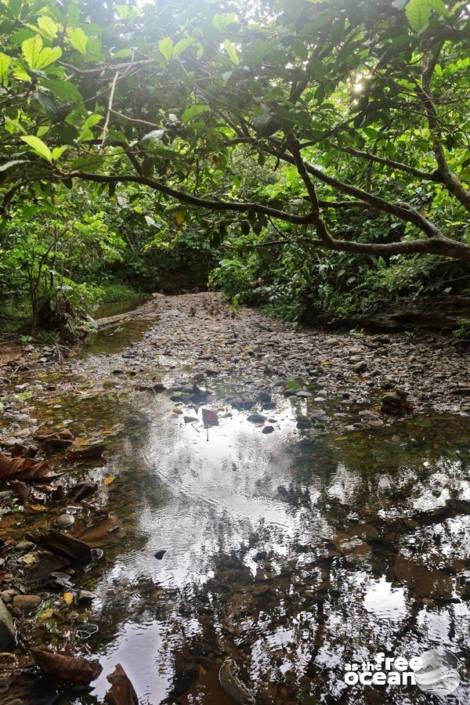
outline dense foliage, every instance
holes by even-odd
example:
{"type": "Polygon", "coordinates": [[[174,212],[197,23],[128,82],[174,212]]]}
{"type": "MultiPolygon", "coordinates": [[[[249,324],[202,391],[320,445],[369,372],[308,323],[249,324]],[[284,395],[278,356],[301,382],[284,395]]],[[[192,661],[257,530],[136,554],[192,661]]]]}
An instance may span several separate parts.
{"type": "Polygon", "coordinates": [[[0,233],[0,292],[4,298],[28,289],[35,325],[98,298],[103,282],[121,279],[150,289],[162,286],[173,271],[177,286],[196,286],[209,279],[239,301],[269,302],[293,319],[315,306],[335,318],[399,294],[450,290],[467,275],[470,251],[467,213],[470,209],[468,139],[468,3],[437,0],[159,0],[149,3],[0,0],[0,94],[1,118],[0,190],[3,224],[0,233]]]}

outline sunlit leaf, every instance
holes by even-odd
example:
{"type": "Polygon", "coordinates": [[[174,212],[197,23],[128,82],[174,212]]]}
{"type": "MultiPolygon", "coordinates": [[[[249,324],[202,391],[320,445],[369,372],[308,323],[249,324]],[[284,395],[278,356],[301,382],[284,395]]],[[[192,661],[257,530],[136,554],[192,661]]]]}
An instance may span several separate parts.
{"type": "Polygon", "coordinates": [[[73,593],[69,592],[65,592],[64,594],[63,592],[63,599],[65,603],[69,606],[74,603],[74,597],[73,593]]]}
{"type": "Polygon", "coordinates": [[[182,53],[197,41],[191,37],[187,37],[180,40],[174,45],[173,52],[173,58],[175,58],[182,53]]]}
{"type": "Polygon", "coordinates": [[[57,146],[52,149],[52,157],[53,161],[60,159],[60,158],[68,148],[68,147],[69,146],[66,145],[62,146],[57,146]]]}
{"type": "Polygon", "coordinates": [[[50,150],[46,144],[42,140],[36,136],[30,135],[23,136],[20,138],[25,142],[41,157],[49,162],[52,162],[52,154],[50,150]]]}
{"type": "Polygon", "coordinates": [[[87,46],[89,38],[81,27],[77,27],[67,29],[67,36],[73,48],[80,52],[82,54],[86,54],[87,50],[87,46]]]}
{"type": "Polygon", "coordinates": [[[235,45],[231,40],[225,40],[223,45],[232,63],[237,65],[241,62],[235,45]]]}
{"type": "Polygon", "coordinates": [[[0,52],[0,85],[6,85],[8,76],[8,71],[11,64],[11,57],[10,57],[2,52],[0,52]]]}
{"type": "Polygon", "coordinates": [[[237,15],[234,13],[225,13],[223,14],[217,14],[213,16],[212,22],[213,26],[220,31],[222,31],[227,27],[237,21],[237,15]]]}
{"type": "Polygon", "coordinates": [[[160,52],[167,62],[171,61],[173,57],[174,45],[173,41],[169,36],[159,41],[158,46],[160,52]]]}
{"type": "Polygon", "coordinates": [[[43,69],[56,61],[61,57],[62,51],[60,47],[48,48],[50,47],[43,47],[43,38],[39,34],[22,42],[22,53],[30,69],[35,70],[43,69]]]}
{"type": "Polygon", "coordinates": [[[210,108],[206,105],[202,104],[194,104],[188,108],[184,111],[181,118],[183,123],[187,124],[196,117],[203,113],[207,112],[210,108]]]}
{"type": "Polygon", "coordinates": [[[429,22],[430,17],[433,10],[442,16],[446,16],[448,14],[445,6],[443,0],[410,0],[406,8],[406,13],[410,26],[415,32],[419,32],[426,28],[429,22]]]}
{"type": "Polygon", "coordinates": [[[59,25],[49,16],[44,15],[39,17],[37,22],[38,26],[42,33],[47,39],[51,40],[55,38],[57,34],[59,29],[59,25]]]}

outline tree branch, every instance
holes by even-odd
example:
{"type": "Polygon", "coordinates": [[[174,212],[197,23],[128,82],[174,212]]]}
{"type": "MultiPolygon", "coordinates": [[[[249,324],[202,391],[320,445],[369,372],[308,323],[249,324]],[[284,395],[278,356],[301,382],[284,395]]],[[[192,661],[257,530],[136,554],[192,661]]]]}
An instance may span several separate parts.
{"type": "Polygon", "coordinates": [[[439,181],[439,172],[426,172],[403,163],[387,158],[377,156],[368,152],[349,147],[345,147],[331,143],[328,143],[329,146],[341,152],[372,162],[381,164],[404,172],[421,179],[432,181],[439,181]]]}
{"type": "Polygon", "coordinates": [[[136,183],[146,186],[188,205],[215,211],[252,212],[263,214],[298,225],[312,224],[312,217],[311,213],[304,215],[296,215],[254,202],[233,202],[204,199],[172,188],[152,179],[139,175],[126,174],[122,175],[105,175],[74,171],[66,173],[54,173],[55,178],[62,180],[77,178],[86,181],[101,183],[136,183]]]}
{"type": "Polygon", "coordinates": [[[320,213],[320,207],[315,187],[307,172],[305,164],[302,158],[298,141],[294,139],[290,143],[289,147],[293,155],[297,169],[307,189],[312,208],[312,220],[317,232],[322,240],[326,242],[331,242],[333,238],[327,226],[320,213]]]}
{"type": "Polygon", "coordinates": [[[439,125],[439,119],[432,94],[431,86],[432,76],[440,54],[444,41],[442,41],[432,50],[427,53],[424,61],[421,79],[421,84],[417,83],[417,93],[423,103],[426,114],[432,141],[432,145],[438,168],[438,180],[443,183],[449,192],[453,194],[466,209],[470,212],[470,191],[463,186],[456,174],[450,170],[440,136],[439,125]]]}
{"type": "Polygon", "coordinates": [[[108,102],[108,106],[105,121],[103,128],[101,142],[101,148],[103,148],[105,144],[112,112],[114,97],[117,81],[119,77],[119,71],[116,71],[111,86],[108,102]]]}
{"type": "MultiPolygon", "coordinates": [[[[414,208],[407,203],[399,202],[392,203],[352,185],[346,183],[334,177],[328,175],[313,165],[305,162],[305,167],[308,173],[313,175],[321,181],[331,186],[339,191],[366,203],[376,209],[393,215],[401,220],[415,224],[418,227],[430,238],[439,238],[443,236],[438,228],[414,208]]],[[[295,165],[295,158],[285,152],[280,157],[285,161],[295,165]]],[[[273,154],[278,155],[273,149],[273,154]]]]}

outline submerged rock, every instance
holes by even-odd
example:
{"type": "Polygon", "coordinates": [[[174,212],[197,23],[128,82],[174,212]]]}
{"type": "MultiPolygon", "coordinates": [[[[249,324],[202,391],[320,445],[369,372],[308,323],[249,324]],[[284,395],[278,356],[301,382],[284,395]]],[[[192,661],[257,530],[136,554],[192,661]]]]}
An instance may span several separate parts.
{"type": "Polygon", "coordinates": [[[408,399],[408,395],[404,390],[397,389],[383,396],[381,409],[382,413],[389,415],[403,416],[412,412],[414,408],[408,399]]]}
{"type": "Polygon", "coordinates": [[[233,659],[227,658],[222,664],[219,671],[219,682],[224,691],[236,702],[240,705],[255,705],[256,700],[253,694],[248,689],[243,682],[239,679],[238,674],[239,668],[233,659]]]}
{"type": "Polygon", "coordinates": [[[296,418],[297,424],[297,428],[300,429],[308,429],[312,427],[313,423],[311,419],[307,416],[299,414],[296,418]]]}
{"type": "Polygon", "coordinates": [[[16,595],[13,599],[13,607],[14,607],[22,612],[29,612],[37,608],[42,602],[42,598],[37,595],[16,595]]]}
{"type": "Polygon", "coordinates": [[[16,631],[12,616],[2,600],[0,598],[0,651],[10,651],[16,646],[16,631]]]}
{"type": "Polygon", "coordinates": [[[256,413],[248,416],[247,419],[250,422],[256,424],[262,424],[265,422],[266,418],[265,416],[261,414],[256,413]]]}

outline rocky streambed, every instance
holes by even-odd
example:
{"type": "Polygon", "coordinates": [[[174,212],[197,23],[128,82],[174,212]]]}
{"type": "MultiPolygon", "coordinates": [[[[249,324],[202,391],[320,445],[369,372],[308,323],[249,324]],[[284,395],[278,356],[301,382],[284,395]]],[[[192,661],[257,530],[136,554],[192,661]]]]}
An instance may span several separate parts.
{"type": "Polygon", "coordinates": [[[469,439],[470,388],[468,356],[444,337],[327,332],[294,328],[249,309],[231,310],[216,293],[155,297],[128,316],[109,323],[79,352],[54,346],[13,348],[1,350],[0,441],[0,691],[7,705],[129,703],[279,703],[422,703],[430,701],[417,687],[348,687],[344,680],[345,664],[371,659],[378,652],[410,658],[443,643],[459,659],[463,677],[453,702],[465,704],[470,693],[464,672],[469,663],[468,601],[470,504],[469,439]]]}

